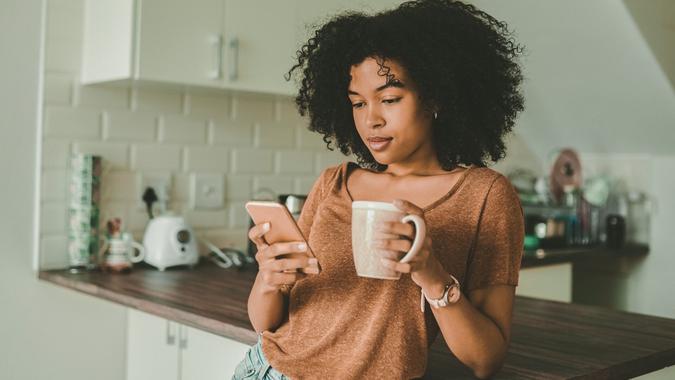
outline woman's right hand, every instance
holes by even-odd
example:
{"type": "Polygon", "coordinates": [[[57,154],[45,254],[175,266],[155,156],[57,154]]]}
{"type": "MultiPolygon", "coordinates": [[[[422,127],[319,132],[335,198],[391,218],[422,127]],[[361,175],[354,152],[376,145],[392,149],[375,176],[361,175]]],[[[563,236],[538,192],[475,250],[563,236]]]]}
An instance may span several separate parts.
{"type": "Polygon", "coordinates": [[[259,271],[258,275],[262,281],[263,291],[280,291],[281,287],[291,285],[310,274],[319,274],[318,260],[306,254],[307,248],[305,242],[279,242],[269,245],[265,241],[263,237],[270,229],[270,222],[261,224],[255,225],[249,230],[248,236],[253,241],[256,246],[258,251],[255,257],[259,265],[259,271]],[[292,257],[279,257],[285,255],[294,253],[298,253],[302,255],[292,255],[292,257]]]}

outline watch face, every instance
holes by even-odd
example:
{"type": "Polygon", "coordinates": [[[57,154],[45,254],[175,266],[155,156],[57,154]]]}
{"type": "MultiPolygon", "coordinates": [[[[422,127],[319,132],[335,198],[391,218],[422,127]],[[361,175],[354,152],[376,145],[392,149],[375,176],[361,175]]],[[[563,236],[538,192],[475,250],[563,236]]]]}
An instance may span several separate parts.
{"type": "Polygon", "coordinates": [[[461,292],[460,291],[457,286],[452,286],[449,290],[447,300],[448,298],[448,303],[455,303],[459,300],[461,292]]]}

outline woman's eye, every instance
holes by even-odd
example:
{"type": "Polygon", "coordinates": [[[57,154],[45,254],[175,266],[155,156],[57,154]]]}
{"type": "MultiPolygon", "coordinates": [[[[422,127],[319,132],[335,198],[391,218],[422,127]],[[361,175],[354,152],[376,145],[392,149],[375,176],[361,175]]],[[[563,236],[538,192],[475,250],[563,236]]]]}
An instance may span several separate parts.
{"type": "Polygon", "coordinates": [[[383,99],[382,102],[388,104],[396,103],[402,99],[400,97],[398,98],[383,99]]]}
{"type": "Polygon", "coordinates": [[[362,107],[364,103],[362,102],[356,102],[358,103],[353,103],[352,106],[354,108],[360,108],[362,107]]]}

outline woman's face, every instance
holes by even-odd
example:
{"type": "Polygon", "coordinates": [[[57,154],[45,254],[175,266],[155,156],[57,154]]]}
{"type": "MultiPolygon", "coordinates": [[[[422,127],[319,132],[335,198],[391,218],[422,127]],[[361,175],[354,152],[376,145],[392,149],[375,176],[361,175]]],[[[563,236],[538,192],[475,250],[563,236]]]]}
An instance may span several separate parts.
{"type": "Polygon", "coordinates": [[[393,79],[387,84],[387,77],[378,74],[380,67],[374,58],[368,58],[359,64],[352,66],[350,72],[351,79],[348,91],[348,96],[352,106],[354,121],[359,135],[377,162],[387,165],[394,164],[411,164],[436,159],[432,145],[431,114],[423,109],[413,83],[409,81],[403,68],[396,61],[384,61],[385,66],[390,68],[389,74],[394,74],[393,79]]]}

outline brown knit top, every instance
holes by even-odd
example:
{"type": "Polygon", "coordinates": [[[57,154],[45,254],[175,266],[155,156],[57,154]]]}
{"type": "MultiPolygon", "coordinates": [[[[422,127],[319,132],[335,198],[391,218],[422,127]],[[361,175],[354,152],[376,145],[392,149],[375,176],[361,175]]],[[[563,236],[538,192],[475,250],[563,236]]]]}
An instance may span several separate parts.
{"type": "MultiPolygon", "coordinates": [[[[351,197],[345,187],[346,177],[357,164],[346,162],[324,170],[311,190],[299,219],[299,226],[319,261],[322,271],[319,275],[311,275],[297,282],[290,291],[288,319],[275,331],[264,331],[262,337],[262,349],[271,366],[292,379],[408,379],[424,376],[428,348],[440,331],[428,304],[423,314],[419,309],[420,289],[405,273],[398,281],[364,278],[356,276],[351,247],[351,197]]],[[[478,288],[499,284],[517,285],[523,245],[524,231],[523,211],[517,193],[506,177],[491,169],[483,167],[470,167],[448,193],[424,209],[428,233],[433,243],[433,252],[446,270],[460,281],[463,294],[478,288]]]]}

